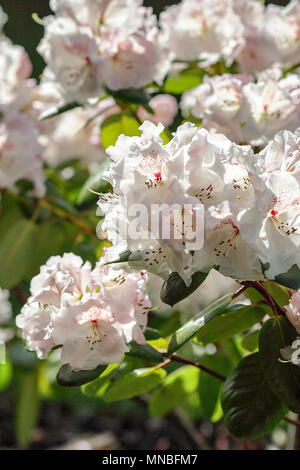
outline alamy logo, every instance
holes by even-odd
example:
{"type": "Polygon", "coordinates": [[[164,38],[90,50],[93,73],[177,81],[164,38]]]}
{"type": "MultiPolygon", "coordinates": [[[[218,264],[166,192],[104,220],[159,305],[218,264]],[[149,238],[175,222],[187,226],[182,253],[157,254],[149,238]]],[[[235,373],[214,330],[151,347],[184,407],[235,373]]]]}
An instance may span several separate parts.
{"type": "Polygon", "coordinates": [[[300,339],[296,339],[292,344],[292,349],[294,350],[291,357],[291,362],[296,365],[300,365],[300,339]]]}
{"type": "MultiPolygon", "coordinates": [[[[192,204],[151,204],[150,207],[139,203],[124,206],[124,211],[117,218],[113,220],[114,228],[123,240],[144,241],[155,239],[162,243],[172,244],[173,246],[180,245],[187,250],[200,250],[204,242],[204,208],[203,204],[192,205],[192,204]]],[[[101,221],[97,228],[97,234],[101,239],[102,226],[101,221]]]]}

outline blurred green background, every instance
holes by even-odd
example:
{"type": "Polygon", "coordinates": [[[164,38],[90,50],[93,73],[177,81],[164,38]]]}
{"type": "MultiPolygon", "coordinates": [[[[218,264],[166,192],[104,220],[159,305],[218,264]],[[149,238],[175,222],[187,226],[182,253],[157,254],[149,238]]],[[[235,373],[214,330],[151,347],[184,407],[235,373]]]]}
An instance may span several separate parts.
{"type": "MultiPolygon", "coordinates": [[[[49,0],[1,0],[0,4],[10,18],[5,28],[6,34],[12,39],[14,43],[23,45],[30,56],[33,64],[33,75],[36,79],[40,75],[44,67],[43,61],[36,51],[36,48],[43,34],[43,27],[39,25],[32,20],[32,14],[37,13],[40,18],[52,13],[49,7],[49,0]]],[[[162,0],[144,0],[144,4],[147,6],[152,6],[154,10],[157,14],[168,5],[178,3],[180,1],[162,0]]],[[[285,0],[278,0],[276,1],[266,1],[266,3],[275,3],[285,5],[289,2],[285,0]]]]}

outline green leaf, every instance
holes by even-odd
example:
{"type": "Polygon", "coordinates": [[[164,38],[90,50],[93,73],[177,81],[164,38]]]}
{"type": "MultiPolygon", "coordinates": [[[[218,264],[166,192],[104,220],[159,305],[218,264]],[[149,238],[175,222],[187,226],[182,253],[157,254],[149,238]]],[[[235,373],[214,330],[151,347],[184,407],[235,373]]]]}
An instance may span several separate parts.
{"type": "Polygon", "coordinates": [[[91,382],[86,384],[81,387],[82,393],[87,396],[92,397],[102,398],[107,388],[109,387],[111,378],[120,366],[119,364],[109,364],[106,368],[97,379],[91,382]]]}
{"type": "Polygon", "coordinates": [[[280,285],[273,281],[266,281],[264,285],[267,290],[271,295],[275,301],[281,308],[284,306],[288,305],[290,297],[289,291],[287,288],[280,285]]]}
{"type": "Polygon", "coordinates": [[[274,394],[268,383],[261,366],[258,352],[244,358],[232,372],[228,377],[224,385],[221,398],[221,402],[224,414],[224,420],[227,427],[232,434],[240,439],[252,439],[257,438],[272,430],[278,424],[285,414],[286,410],[274,394]]]}
{"type": "Polygon", "coordinates": [[[39,409],[38,384],[38,372],[37,369],[30,372],[22,373],[20,376],[20,380],[16,410],[15,422],[16,430],[16,436],[19,447],[25,448],[29,445],[31,438],[31,434],[37,422],[39,409]]]}
{"type": "Polygon", "coordinates": [[[89,188],[96,192],[102,193],[106,193],[113,188],[112,187],[111,184],[107,181],[103,179],[103,173],[109,169],[110,163],[110,159],[106,158],[100,165],[97,171],[88,178],[80,192],[77,200],[77,204],[82,204],[92,199],[96,196],[87,189],[89,188]]]}
{"type": "Polygon", "coordinates": [[[243,306],[242,308],[234,309],[229,308],[213,319],[202,327],[197,336],[197,340],[205,344],[213,342],[219,342],[231,338],[238,333],[243,332],[249,329],[263,318],[265,314],[264,310],[257,306],[243,306]]]}
{"type": "Polygon", "coordinates": [[[163,145],[165,145],[169,143],[172,139],[173,138],[172,134],[169,130],[165,128],[160,135],[160,137],[161,137],[163,141],[163,145]]]}
{"type": "Polygon", "coordinates": [[[300,368],[292,363],[286,363],[280,362],[281,356],[280,349],[291,345],[297,336],[297,332],[285,317],[280,317],[278,321],[274,318],[267,321],[263,326],[260,333],[259,342],[259,355],[263,369],[270,386],[277,397],[290,409],[296,413],[300,413],[300,368]]]}
{"type": "MultiPolygon", "coordinates": [[[[199,390],[199,394],[201,411],[201,415],[205,418],[210,420],[214,415],[219,404],[220,393],[222,385],[222,382],[218,379],[203,371],[201,371],[200,375],[199,390]]],[[[224,376],[228,375],[232,368],[232,365],[229,359],[225,356],[219,353],[210,356],[206,355],[198,360],[203,365],[215,371],[224,376]]]]}
{"type": "Polygon", "coordinates": [[[129,136],[139,136],[141,133],[139,129],[140,124],[138,122],[129,112],[123,112],[121,113],[115,114],[108,117],[104,120],[101,126],[101,138],[102,144],[105,149],[112,145],[116,145],[115,144],[118,138],[122,134],[129,136]]]}
{"type": "Polygon", "coordinates": [[[252,352],[258,349],[258,343],[260,330],[256,330],[252,332],[251,332],[244,336],[243,340],[242,338],[241,346],[246,350],[252,352]]]}
{"type": "Polygon", "coordinates": [[[203,80],[204,71],[198,68],[189,68],[184,70],[177,75],[169,77],[165,82],[164,87],[164,92],[174,94],[181,94],[185,91],[189,89],[193,88],[201,84],[203,80]]]}
{"type": "Polygon", "coordinates": [[[25,219],[19,219],[7,230],[6,234],[2,239],[0,245],[0,286],[3,288],[10,288],[17,284],[22,279],[27,276],[32,268],[35,248],[38,237],[38,229],[33,223],[25,219]]]}
{"type": "Polygon", "coordinates": [[[1,200],[0,209],[0,239],[1,241],[11,227],[18,219],[22,218],[22,213],[18,205],[12,195],[7,192],[5,192],[1,200]]]}
{"type": "Polygon", "coordinates": [[[6,364],[0,364],[0,391],[1,391],[7,388],[10,383],[12,378],[13,372],[12,364],[9,362],[4,363],[6,364]]]}
{"type": "Polygon", "coordinates": [[[80,386],[93,381],[93,380],[97,379],[100,374],[106,369],[105,365],[101,365],[96,368],[92,370],[81,370],[77,371],[72,369],[69,364],[64,364],[59,370],[57,374],[57,383],[62,386],[69,386],[67,387],[76,386],[80,386]]]}
{"type": "Polygon", "coordinates": [[[147,327],[144,333],[144,335],[147,341],[150,340],[148,341],[159,339],[161,338],[161,335],[159,331],[155,329],[148,327],[147,327]]]}
{"type": "Polygon", "coordinates": [[[38,230],[38,234],[32,255],[32,260],[30,268],[27,273],[27,277],[32,277],[38,273],[41,265],[45,264],[48,259],[52,256],[60,254],[61,249],[64,244],[65,240],[65,234],[63,226],[60,221],[54,220],[50,220],[37,226],[38,230]]]}
{"type": "Polygon", "coordinates": [[[192,279],[190,286],[186,286],[185,282],[183,280],[177,272],[172,272],[164,283],[161,290],[161,300],[165,303],[173,307],[174,305],[190,295],[203,283],[206,278],[208,274],[206,273],[197,272],[193,274],[192,279]]]}
{"type": "Polygon", "coordinates": [[[108,403],[122,400],[130,398],[147,392],[152,389],[159,384],[166,375],[166,371],[161,368],[159,369],[152,368],[150,369],[137,369],[114,381],[110,387],[106,391],[104,396],[104,400],[108,403]]]}
{"type": "Polygon", "coordinates": [[[164,358],[162,354],[150,345],[148,343],[144,344],[138,344],[133,341],[129,344],[130,351],[126,353],[126,355],[137,358],[142,359],[146,361],[153,362],[157,362],[159,363],[164,361],[164,358]]]}
{"type": "Polygon", "coordinates": [[[186,343],[190,339],[202,328],[217,315],[225,309],[230,303],[232,299],[232,294],[228,294],[215,301],[208,306],[179,329],[175,333],[172,338],[169,345],[168,354],[172,354],[174,352],[186,343]]]}
{"type": "Polygon", "coordinates": [[[107,88],[107,92],[117,100],[120,100],[126,102],[144,105],[148,104],[151,98],[151,96],[143,89],[138,89],[132,88],[114,91],[107,88]]]}
{"type": "Polygon", "coordinates": [[[295,264],[285,273],[279,275],[275,277],[275,281],[279,284],[292,289],[297,290],[300,288],[300,271],[299,267],[295,264]]]}
{"type": "Polygon", "coordinates": [[[76,102],[71,102],[73,103],[69,103],[60,107],[55,108],[51,108],[51,109],[46,111],[40,115],[39,120],[40,121],[42,121],[56,116],[76,108],[83,105],[76,102]]]}
{"type": "Polygon", "coordinates": [[[183,366],[172,372],[166,377],[160,387],[153,393],[149,406],[150,413],[154,416],[163,416],[173,409],[178,407],[184,400],[186,395],[193,393],[198,387],[199,382],[200,370],[192,366],[183,366]]]}
{"type": "MultiPolygon", "coordinates": [[[[261,301],[265,301],[264,297],[255,289],[251,287],[249,288],[247,288],[245,292],[247,296],[252,303],[252,304],[256,304],[256,303],[261,301]]],[[[265,313],[269,315],[270,316],[274,315],[273,314],[272,308],[268,305],[262,303],[258,306],[265,311],[265,313]]]]}

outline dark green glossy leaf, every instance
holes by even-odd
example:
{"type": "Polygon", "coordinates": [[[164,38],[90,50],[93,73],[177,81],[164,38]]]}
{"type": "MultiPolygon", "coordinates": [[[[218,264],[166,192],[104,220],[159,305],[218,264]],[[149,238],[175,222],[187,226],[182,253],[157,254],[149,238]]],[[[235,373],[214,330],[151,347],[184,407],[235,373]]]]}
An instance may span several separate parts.
{"type": "Polygon", "coordinates": [[[263,326],[260,333],[259,342],[259,355],[263,369],[270,386],[277,397],[290,409],[296,413],[300,413],[300,367],[291,363],[286,363],[280,362],[281,356],[280,350],[286,346],[291,346],[297,336],[297,332],[285,317],[281,317],[278,321],[274,318],[267,321],[263,326]]]}
{"type": "Polygon", "coordinates": [[[206,344],[212,342],[219,342],[231,338],[238,333],[243,332],[249,329],[263,318],[265,314],[264,310],[257,306],[248,306],[243,306],[242,308],[234,309],[227,309],[208,323],[202,327],[197,336],[197,340],[206,344]]]}
{"type": "Polygon", "coordinates": [[[146,339],[147,340],[152,341],[150,340],[155,340],[161,338],[161,333],[155,329],[148,327],[147,327],[144,333],[144,335],[146,339]]]}
{"type": "Polygon", "coordinates": [[[146,361],[153,362],[157,362],[159,363],[164,361],[164,358],[162,354],[150,345],[148,343],[144,344],[137,344],[136,342],[132,341],[129,345],[130,350],[126,355],[137,358],[142,359],[146,361]]]}
{"type": "Polygon", "coordinates": [[[297,265],[293,265],[286,273],[280,274],[279,275],[275,277],[275,281],[279,284],[292,289],[297,290],[300,288],[300,270],[298,266],[297,265]]]}
{"type": "Polygon", "coordinates": [[[231,433],[238,438],[243,439],[252,439],[257,438],[268,432],[272,431],[281,420],[286,413],[286,409],[274,394],[266,378],[262,369],[258,353],[255,353],[244,358],[232,372],[228,377],[224,385],[221,398],[225,424],[231,433]]]}
{"type": "Polygon", "coordinates": [[[151,96],[143,89],[138,89],[132,88],[114,91],[107,88],[107,92],[111,95],[117,100],[125,101],[126,102],[144,105],[148,104],[151,98],[151,96]]]}
{"type": "Polygon", "coordinates": [[[225,309],[230,303],[232,299],[232,294],[228,294],[215,301],[194,317],[179,329],[173,336],[171,340],[169,345],[168,354],[172,354],[174,352],[182,346],[197,333],[202,328],[217,315],[225,309]]]}
{"type": "Polygon", "coordinates": [[[265,287],[269,293],[270,293],[277,304],[281,307],[288,305],[290,297],[289,291],[288,288],[284,287],[285,286],[280,285],[273,281],[266,281],[265,283],[265,287]]]}
{"type": "Polygon", "coordinates": [[[67,387],[76,386],[80,386],[93,381],[98,378],[101,373],[106,369],[106,365],[100,366],[92,370],[83,370],[77,371],[72,369],[68,364],[64,364],[59,370],[57,374],[57,383],[62,386],[69,386],[67,387]]]}
{"type": "Polygon", "coordinates": [[[186,286],[185,282],[183,280],[177,272],[172,272],[164,283],[161,290],[161,300],[165,303],[171,306],[175,306],[174,305],[190,295],[203,283],[206,278],[208,274],[206,273],[197,272],[193,274],[192,279],[190,286],[186,286]]]}

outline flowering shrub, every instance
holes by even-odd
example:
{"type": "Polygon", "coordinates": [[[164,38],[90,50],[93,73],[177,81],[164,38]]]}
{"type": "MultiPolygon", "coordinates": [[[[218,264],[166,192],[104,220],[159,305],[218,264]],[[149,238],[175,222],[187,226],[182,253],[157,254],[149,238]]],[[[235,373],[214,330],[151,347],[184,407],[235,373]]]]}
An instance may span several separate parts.
{"type": "MultiPolygon", "coordinates": [[[[293,0],[285,7],[266,5],[257,0],[185,0],[164,10],[158,18],[138,0],[49,0],[53,15],[37,20],[44,28],[44,35],[37,49],[47,64],[39,82],[31,78],[31,61],[21,46],[15,45],[2,33],[0,37],[0,171],[1,210],[0,227],[0,340],[7,343],[8,356],[14,361],[13,349],[22,342],[43,361],[34,361],[33,370],[37,377],[41,366],[46,372],[53,357],[57,368],[57,382],[62,386],[81,386],[82,393],[111,403],[148,392],[150,413],[159,417],[178,407],[214,422],[223,418],[228,430],[239,439],[253,439],[271,431],[285,419],[288,409],[300,415],[300,301],[300,2],[293,0]],[[9,297],[16,317],[17,329],[13,327],[9,297]]],[[[3,28],[7,15],[0,10],[0,24],[3,28]]]]}

